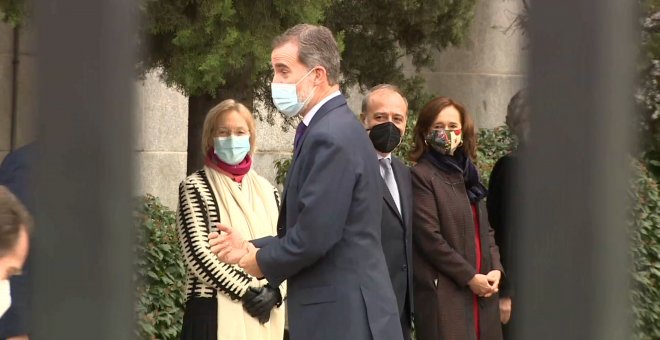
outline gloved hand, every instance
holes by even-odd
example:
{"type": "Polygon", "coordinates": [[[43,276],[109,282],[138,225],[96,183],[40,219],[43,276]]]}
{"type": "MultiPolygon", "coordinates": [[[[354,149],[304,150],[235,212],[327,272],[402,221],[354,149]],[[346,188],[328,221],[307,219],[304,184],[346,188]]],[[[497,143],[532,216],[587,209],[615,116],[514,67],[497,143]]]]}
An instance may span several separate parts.
{"type": "Polygon", "coordinates": [[[246,301],[250,301],[256,297],[263,289],[262,287],[249,287],[249,288],[240,299],[243,304],[247,303],[246,302],[246,301]]]}
{"type": "Polygon", "coordinates": [[[262,325],[269,321],[271,310],[275,307],[281,305],[282,299],[279,289],[273,287],[268,284],[265,286],[260,288],[250,287],[242,298],[244,308],[250,316],[255,317],[262,325]]]}

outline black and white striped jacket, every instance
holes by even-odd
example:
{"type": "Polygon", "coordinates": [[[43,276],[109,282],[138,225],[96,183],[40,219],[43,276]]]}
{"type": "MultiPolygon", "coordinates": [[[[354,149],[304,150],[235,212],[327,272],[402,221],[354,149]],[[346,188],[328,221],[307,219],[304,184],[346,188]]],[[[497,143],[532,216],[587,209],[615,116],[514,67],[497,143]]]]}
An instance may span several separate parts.
{"type": "Polygon", "coordinates": [[[219,293],[225,294],[233,300],[238,300],[247,290],[253,278],[246,273],[238,265],[230,265],[220,262],[216,256],[211,252],[208,240],[209,226],[221,221],[219,214],[217,199],[213,193],[205,170],[202,169],[188,176],[179,186],[179,205],[177,211],[177,227],[187,269],[186,300],[195,297],[215,297],[219,293]]]}

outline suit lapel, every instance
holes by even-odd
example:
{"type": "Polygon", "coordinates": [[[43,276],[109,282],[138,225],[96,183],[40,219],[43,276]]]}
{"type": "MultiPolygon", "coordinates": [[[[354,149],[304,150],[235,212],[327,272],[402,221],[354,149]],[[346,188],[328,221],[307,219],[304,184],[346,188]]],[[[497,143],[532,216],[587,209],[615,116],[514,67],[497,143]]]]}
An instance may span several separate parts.
{"type": "Polygon", "coordinates": [[[339,96],[334,97],[320,107],[312,119],[304,134],[300,137],[301,139],[297,146],[293,151],[294,154],[285,179],[284,188],[278,221],[278,227],[285,227],[286,217],[286,203],[287,195],[291,182],[291,173],[295,165],[305,140],[306,136],[308,136],[313,128],[313,126],[325,117],[331,111],[339,107],[347,104],[344,96],[340,94],[339,96]]]}
{"type": "MultiPolygon", "coordinates": [[[[402,185],[409,179],[403,175],[407,170],[404,164],[396,158],[392,156],[392,164],[394,176],[397,183],[397,187],[399,191],[401,208],[401,212],[400,217],[403,223],[407,220],[412,211],[412,201],[408,198],[412,197],[411,192],[411,187],[408,185],[402,185]]],[[[404,223],[404,227],[405,227],[406,223],[404,223]]]]}
{"type": "Polygon", "coordinates": [[[383,187],[383,198],[390,208],[400,220],[403,224],[403,219],[397,208],[396,204],[394,201],[393,197],[386,184],[384,180],[384,179],[381,178],[381,182],[383,187]]]}
{"type": "MultiPolygon", "coordinates": [[[[343,105],[346,105],[346,101],[343,95],[339,95],[334,97],[327,102],[321,106],[312,119],[304,134],[301,137],[300,141],[294,151],[293,161],[294,163],[299,154],[306,138],[315,125],[321,120],[330,112],[335,109],[343,105]]],[[[293,163],[291,164],[293,167],[293,163]]]]}

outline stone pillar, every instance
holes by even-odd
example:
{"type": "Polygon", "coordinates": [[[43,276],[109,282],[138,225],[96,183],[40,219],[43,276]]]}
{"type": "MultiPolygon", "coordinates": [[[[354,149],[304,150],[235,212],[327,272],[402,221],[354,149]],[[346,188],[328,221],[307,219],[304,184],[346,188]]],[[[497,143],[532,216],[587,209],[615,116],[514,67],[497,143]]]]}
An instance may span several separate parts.
{"type": "Polygon", "coordinates": [[[17,74],[17,81],[16,88],[13,87],[14,59],[14,46],[13,29],[10,25],[0,22],[0,162],[9,152],[11,147],[12,125],[15,124],[15,132],[14,149],[31,142],[35,139],[36,99],[35,93],[36,85],[34,80],[36,75],[36,53],[35,40],[36,36],[33,25],[28,22],[19,31],[19,36],[17,74]],[[15,89],[17,97],[16,122],[12,124],[12,98],[15,89]]]}
{"type": "Polygon", "coordinates": [[[475,120],[479,128],[491,128],[503,124],[507,105],[512,95],[525,85],[526,61],[526,39],[519,30],[507,29],[523,9],[522,0],[477,0],[475,7],[475,16],[468,35],[461,46],[448,48],[437,55],[434,71],[423,71],[422,74],[426,80],[427,90],[435,95],[448,96],[464,104],[475,120]]]}
{"type": "Polygon", "coordinates": [[[187,137],[188,111],[188,98],[174,89],[167,87],[159,78],[159,72],[155,71],[148,74],[144,80],[136,83],[136,138],[135,145],[137,170],[136,175],[136,194],[143,194],[148,193],[160,198],[163,204],[172,209],[177,208],[178,186],[186,175],[187,137]]]}
{"type": "Polygon", "coordinates": [[[11,122],[12,79],[12,53],[13,49],[12,28],[7,24],[0,22],[0,159],[3,159],[10,150],[11,122]]]}

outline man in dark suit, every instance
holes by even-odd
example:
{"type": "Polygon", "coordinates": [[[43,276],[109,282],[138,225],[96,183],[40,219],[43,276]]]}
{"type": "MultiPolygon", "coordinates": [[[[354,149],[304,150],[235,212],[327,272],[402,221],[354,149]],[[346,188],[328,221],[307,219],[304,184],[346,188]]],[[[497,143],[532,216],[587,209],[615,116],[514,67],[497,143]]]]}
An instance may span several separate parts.
{"type": "Polygon", "coordinates": [[[399,88],[393,85],[383,84],[374,87],[367,93],[362,103],[362,112],[360,117],[367,131],[375,149],[380,163],[383,188],[383,201],[381,229],[381,241],[392,284],[397,300],[404,339],[411,339],[412,307],[412,188],[409,168],[391,153],[400,143],[406,127],[408,112],[408,103],[399,88]]]}
{"type": "Polygon", "coordinates": [[[250,275],[266,278],[275,287],[285,280],[289,283],[287,304],[290,336],[292,340],[325,339],[378,340],[401,339],[402,333],[394,295],[380,241],[382,202],[373,197],[381,197],[383,188],[377,159],[367,135],[339,91],[339,51],[331,32],[326,27],[301,24],[288,30],[274,41],[271,60],[274,71],[273,86],[273,101],[280,111],[290,116],[299,114],[303,120],[296,133],[293,161],[288,172],[278,224],[278,236],[246,242],[228,226],[220,225],[221,235],[210,235],[212,248],[223,262],[240,264],[250,275]]]}

